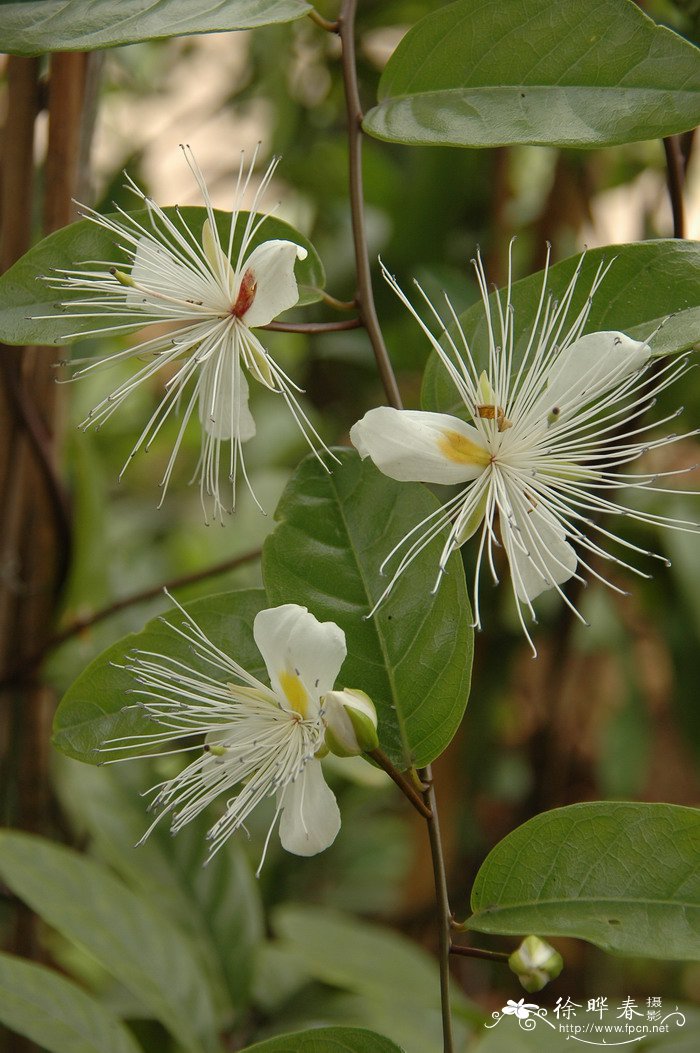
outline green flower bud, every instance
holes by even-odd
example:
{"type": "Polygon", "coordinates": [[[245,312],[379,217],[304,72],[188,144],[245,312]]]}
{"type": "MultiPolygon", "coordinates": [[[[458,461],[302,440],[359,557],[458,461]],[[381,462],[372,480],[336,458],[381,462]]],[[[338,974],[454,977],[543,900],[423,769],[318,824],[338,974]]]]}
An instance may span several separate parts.
{"type": "Polygon", "coordinates": [[[517,975],[522,987],[530,993],[538,992],[559,975],[563,968],[564,964],[562,956],[550,945],[545,941],[534,935],[530,935],[525,938],[518,949],[509,957],[509,965],[512,971],[517,975]]]}
{"type": "Polygon", "coordinates": [[[356,689],[333,690],[323,696],[324,722],[326,726],[325,743],[330,751],[340,757],[354,756],[377,748],[378,744],[376,710],[372,701],[364,692],[356,689]]]}

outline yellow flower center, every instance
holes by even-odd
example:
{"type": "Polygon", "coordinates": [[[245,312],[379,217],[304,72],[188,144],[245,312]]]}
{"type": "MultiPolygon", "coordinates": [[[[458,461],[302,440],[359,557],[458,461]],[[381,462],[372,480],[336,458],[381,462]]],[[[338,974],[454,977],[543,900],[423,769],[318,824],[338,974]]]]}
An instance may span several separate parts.
{"type": "Polygon", "coordinates": [[[442,454],[449,460],[462,464],[486,467],[491,461],[491,454],[481,446],[459,432],[451,430],[445,430],[438,442],[438,446],[442,454]]]}
{"type": "Polygon", "coordinates": [[[294,672],[283,671],[279,676],[280,685],[286,698],[293,710],[299,714],[302,718],[306,718],[308,714],[309,696],[307,691],[299,676],[294,672]]]}

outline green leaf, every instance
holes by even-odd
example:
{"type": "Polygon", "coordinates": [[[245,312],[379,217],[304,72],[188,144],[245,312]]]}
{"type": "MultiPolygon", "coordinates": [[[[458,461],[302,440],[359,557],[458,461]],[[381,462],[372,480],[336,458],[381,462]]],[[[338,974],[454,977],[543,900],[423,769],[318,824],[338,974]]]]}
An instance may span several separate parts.
{"type": "MultiPolygon", "coordinates": [[[[321,983],[339,989],[329,1006],[313,1006],[306,1019],[352,1024],[364,1024],[389,1036],[409,1053],[435,1053],[442,1048],[441,1008],[438,963],[421,948],[403,936],[382,926],[371,924],[348,914],[318,907],[287,905],[275,910],[272,920],[273,931],[279,937],[277,947],[295,956],[307,973],[321,983]]],[[[467,1030],[483,1021],[483,1015],[453,984],[452,1005],[456,1049],[465,1048],[467,1030]]],[[[302,1000],[298,997],[292,1003],[294,1010],[302,1000]]],[[[304,1026],[307,1020],[302,1020],[295,1026],[304,1026]]]]}
{"type": "MultiPolygon", "coordinates": [[[[111,233],[91,220],[82,219],[44,238],[0,277],[0,341],[9,344],[65,344],[84,338],[92,330],[108,330],[114,319],[107,311],[103,326],[100,318],[90,317],[80,318],[66,317],[67,311],[62,305],[85,298],[84,292],[51,289],[48,283],[56,269],[76,269],[88,261],[107,261],[118,268],[129,270],[129,260],[111,233]]],[[[309,241],[286,222],[268,216],[250,243],[251,250],[264,241],[276,239],[290,240],[304,247],[308,254],[305,260],[296,262],[295,272],[300,288],[300,304],[315,302],[320,295],[312,290],[323,286],[325,277],[320,258],[309,241]]],[[[207,214],[204,207],[170,207],[162,210],[175,225],[183,223],[199,244],[207,214]]],[[[228,243],[230,213],[215,211],[216,223],[224,245],[228,243]]],[[[236,259],[248,214],[241,211],[231,258],[236,259]]],[[[147,229],[153,229],[147,210],[136,210],[127,214],[147,229]]],[[[107,218],[123,221],[123,215],[113,213],[107,218]]],[[[158,240],[157,227],[153,239],[158,240]]]]}
{"type": "Polygon", "coordinates": [[[611,953],[677,960],[700,958],[700,870],[696,867],[700,848],[700,810],[671,805],[613,802],[579,804],[540,814],[510,834],[493,849],[479,871],[471,894],[472,915],[465,924],[471,930],[506,935],[534,933],[544,936],[571,936],[584,939],[611,953]]]}
{"type": "Polygon", "coordinates": [[[82,945],[154,1015],[192,1053],[217,1049],[215,1019],[209,990],[187,937],[140,897],[125,886],[101,864],[35,836],[7,831],[0,833],[0,877],[36,913],[65,937],[82,945]]]}
{"type": "Polygon", "coordinates": [[[0,1021],[11,1030],[26,1037],[50,1053],[140,1053],[140,1049],[126,1028],[101,1005],[78,987],[53,970],[0,952],[0,1021]]]}
{"type": "MultiPolygon", "coordinates": [[[[57,710],[54,722],[54,745],[65,754],[88,763],[100,763],[105,757],[96,751],[106,740],[152,731],[152,725],[138,709],[129,708],[130,692],[134,685],[133,676],[118,667],[135,647],[174,657],[191,666],[192,655],[188,644],[168,627],[169,623],[180,624],[183,615],[175,609],[162,618],[152,619],[140,633],[130,634],[104,652],[87,667],[65,694],[57,710]]],[[[212,641],[233,656],[245,668],[256,675],[264,675],[261,658],[253,640],[252,626],[256,613],[268,605],[263,590],[246,590],[201,598],[184,606],[212,641]]]]}
{"type": "Polygon", "coordinates": [[[400,1048],[388,1039],[373,1032],[359,1028],[330,1027],[320,1028],[279,1036],[246,1048],[246,1053],[401,1053],[400,1048]]]}
{"type": "MultiPolygon", "coordinates": [[[[571,323],[584,305],[599,265],[613,262],[594,299],[585,332],[609,329],[620,330],[640,340],[649,337],[663,320],[668,319],[651,342],[653,353],[658,356],[675,354],[693,347],[700,338],[700,243],[669,239],[597,248],[586,253],[568,316],[571,323]]],[[[538,272],[512,284],[512,301],[515,313],[514,366],[521,360],[535,319],[542,287],[543,272],[538,272]]],[[[424,409],[464,415],[464,406],[437,355],[432,351],[424,376],[422,402],[424,409]]],[[[486,354],[487,334],[484,310],[480,300],[460,316],[460,323],[478,362],[486,354]]],[[[569,283],[581,256],[572,256],[551,267],[546,284],[553,299],[560,299],[569,283]]],[[[491,295],[492,310],[496,318],[495,297],[491,295]]]]}
{"type": "Polygon", "coordinates": [[[345,630],[349,653],[340,675],[339,684],[367,691],[377,707],[381,747],[400,765],[410,759],[420,768],[442,753],[459,725],[468,698],[473,646],[470,610],[461,560],[452,556],[437,594],[433,595],[442,541],[433,542],[400,578],[388,598],[371,618],[366,617],[390,580],[379,575],[379,566],[394,546],[421,520],[440,506],[422,485],[393,482],[351,449],[335,450],[341,462],[330,474],[313,454],[303,461],[284,492],[274,516],[280,523],[263,548],[263,577],[271,603],[296,602],[306,606],[321,620],[333,620],[345,630]]]}
{"type": "MultiPolygon", "coordinates": [[[[356,993],[375,995],[399,1002],[413,1003],[425,1009],[440,1007],[440,990],[437,963],[428,953],[404,936],[382,926],[362,921],[354,916],[318,906],[286,905],[274,910],[272,927],[283,948],[292,949],[311,975],[321,981],[356,993]]],[[[470,1004],[459,991],[455,991],[455,1005],[463,1012],[470,1004]]]]}
{"type": "Polygon", "coordinates": [[[114,0],[81,0],[76,4],[62,0],[25,0],[25,2],[4,2],[2,6],[2,25],[0,29],[0,52],[29,55],[53,51],[91,50],[174,36],[246,29],[294,20],[306,14],[312,6],[303,0],[177,0],[121,0],[115,5],[114,0]]]}
{"type": "Polygon", "coordinates": [[[230,839],[204,868],[202,849],[208,824],[205,816],[192,822],[174,839],[163,825],[156,826],[147,840],[134,851],[148,824],[142,793],[154,779],[151,771],[143,772],[130,764],[99,768],[67,760],[59,772],[60,801],[81,834],[90,836],[90,849],[177,924],[184,927],[199,949],[210,987],[225,1017],[248,1006],[255,950],[265,936],[259,885],[254,879],[240,845],[230,839]]]}
{"type": "Polygon", "coordinates": [[[669,30],[656,25],[630,0],[529,0],[459,0],[427,15],[407,33],[389,60],[379,84],[379,104],[364,117],[364,130],[379,138],[402,143],[486,147],[519,143],[589,148],[660,137],[695,127],[700,121],[700,66],[697,48],[669,30]]]}

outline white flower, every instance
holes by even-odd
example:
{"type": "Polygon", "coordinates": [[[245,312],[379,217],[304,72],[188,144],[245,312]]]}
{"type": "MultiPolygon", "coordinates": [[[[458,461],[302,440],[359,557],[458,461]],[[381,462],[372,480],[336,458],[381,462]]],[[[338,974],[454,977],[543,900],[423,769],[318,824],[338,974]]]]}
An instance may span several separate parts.
{"type": "MultiPolygon", "coordinates": [[[[136,345],[89,364],[75,373],[75,378],[124,359],[146,359],[146,363],[93,409],[81,427],[101,426],[132,392],[162,370],[168,375],[163,398],[137,440],[121,473],[139,449],[148,448],[173,410],[182,414],[181,424],[161,482],[163,501],[186,426],[196,409],[202,428],[201,454],[196,474],[206,517],[206,496],[211,497],[215,519],[225,511],[219,483],[223,474],[231,484],[230,508],[234,505],[238,464],[249,487],[241,448],[257,431],[249,407],[249,377],[282,396],[312,450],[315,442],[326,448],[295,398],[299,389],[268,353],[251,329],[265,325],[299,301],[294,264],[308,255],[306,249],[288,240],[269,240],[250,248],[267,217],[255,214],[280,159],[274,158],[259,184],[249,214],[241,215],[241,201],[251,181],[258,150],[246,171],[242,157],[230,219],[217,221],[204,179],[189,148],[182,149],[201,193],[208,216],[198,239],[187,226],[178,210],[174,221],[129,179],[129,187],[146,206],[148,221],[141,222],[120,208],[121,219],[107,218],[83,206],[83,216],[111,233],[129,259],[130,273],[99,262],[99,269],[59,270],[50,285],[74,294],[64,305],[66,318],[97,319],[93,335],[128,332],[153,323],[158,329],[136,345]],[[240,236],[240,246],[233,260],[234,240],[240,236]],[[172,323],[164,333],[162,323],[172,323]]],[[[66,333],[65,341],[87,333],[66,333]]]]}
{"type": "Polygon", "coordinates": [[[600,267],[584,307],[573,321],[568,316],[582,260],[560,302],[547,295],[547,268],[534,323],[519,365],[514,363],[514,318],[509,281],[505,299],[496,298],[497,318],[493,317],[481,259],[474,262],[486,316],[489,355],[486,369],[480,371],[450,302],[448,324],[420,291],[443,331],[436,338],[386,269],[385,277],[420,324],[450,376],[471,423],[447,414],[379,408],[371,410],[351,429],[351,439],[363,458],[369,456],[383,473],[396,480],[458,485],[461,489],[440,509],[415,526],[385,559],[382,571],[398,552],[402,555],[382,600],[402,572],[431,541],[446,531],[435,589],[452,552],[479,530],[474,592],[475,626],[480,626],[479,581],[483,560],[487,560],[494,582],[498,581],[494,549],[504,548],[520,621],[530,643],[523,612],[540,593],[553,587],[570,604],[561,587],[571,576],[581,579],[579,567],[606,581],[588,561],[592,555],[629,566],[608,551],[607,541],[652,556],[597,522],[601,512],[621,513],[651,524],[698,530],[696,524],[630,509],[618,500],[619,489],[652,489],[658,475],[621,473],[618,469],[642,454],[684,436],[648,437],[653,425],[639,422],[660,392],[689,368],[686,358],[658,365],[652,374],[650,346],[618,332],[583,333],[593,297],[606,272],[600,267]]]}
{"type": "Polygon", "coordinates": [[[127,749],[132,760],[134,747],[148,747],[142,756],[152,756],[152,746],[168,746],[165,753],[193,750],[198,754],[181,773],[154,788],[153,810],[159,813],[144,839],[163,815],[170,815],[172,831],[176,832],[222,795],[227,796],[224,812],[208,833],[211,857],[234,832],[242,827],[259,802],[276,796],[276,809],[263,853],[278,819],[281,844],[290,853],[309,857],[326,849],[335,839],[341,824],[336,798],[325,782],[318,754],[326,752],[323,696],[332,689],[347,652],[344,632],[333,622],[319,622],[305,607],[289,604],[259,612],[254,621],[254,638],[268,671],[271,686],[266,686],[210,641],[194,620],[180,607],[185,621],[171,628],[190,644],[203,669],[191,667],[173,657],[135,650],[126,666],[138,683],[139,704],[157,726],[152,733],[112,740],[102,748],[108,753],[127,749]],[[182,739],[196,739],[192,745],[182,746],[182,739]]]}

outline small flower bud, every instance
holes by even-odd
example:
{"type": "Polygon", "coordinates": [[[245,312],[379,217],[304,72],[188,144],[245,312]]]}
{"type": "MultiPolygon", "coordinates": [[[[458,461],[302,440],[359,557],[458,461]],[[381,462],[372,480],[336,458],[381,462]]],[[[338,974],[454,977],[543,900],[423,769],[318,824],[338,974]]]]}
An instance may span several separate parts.
{"type": "Polygon", "coordinates": [[[376,710],[372,701],[364,692],[355,689],[333,690],[323,696],[324,720],[326,727],[325,742],[331,752],[338,756],[345,757],[354,756],[377,748],[378,744],[376,710]]]}
{"type": "Polygon", "coordinates": [[[534,935],[530,935],[525,938],[518,949],[509,957],[509,965],[511,969],[517,976],[523,988],[531,994],[541,990],[562,971],[564,964],[562,956],[550,945],[545,941],[534,935]]]}

